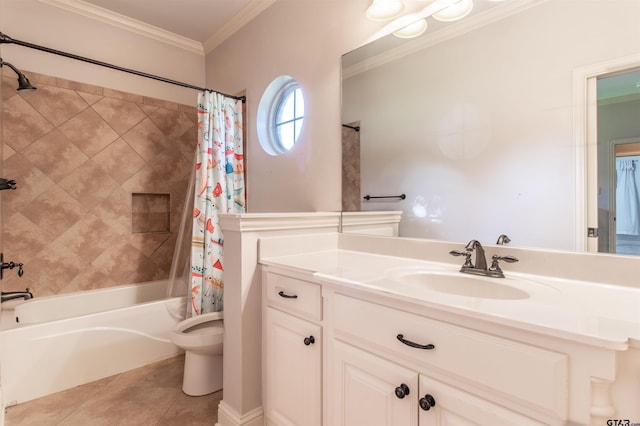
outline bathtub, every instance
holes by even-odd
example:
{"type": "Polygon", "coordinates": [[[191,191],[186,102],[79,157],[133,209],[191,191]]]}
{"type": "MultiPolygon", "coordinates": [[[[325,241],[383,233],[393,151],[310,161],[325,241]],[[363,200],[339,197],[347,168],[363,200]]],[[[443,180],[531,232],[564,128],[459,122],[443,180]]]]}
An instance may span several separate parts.
{"type": "Polygon", "coordinates": [[[148,283],[122,286],[34,299],[19,303],[7,302],[3,304],[0,325],[0,387],[2,391],[2,406],[10,406],[146,365],[182,353],[170,340],[170,330],[179,320],[169,312],[178,311],[185,302],[185,298],[166,298],[166,281],[154,281],[148,283]]]}

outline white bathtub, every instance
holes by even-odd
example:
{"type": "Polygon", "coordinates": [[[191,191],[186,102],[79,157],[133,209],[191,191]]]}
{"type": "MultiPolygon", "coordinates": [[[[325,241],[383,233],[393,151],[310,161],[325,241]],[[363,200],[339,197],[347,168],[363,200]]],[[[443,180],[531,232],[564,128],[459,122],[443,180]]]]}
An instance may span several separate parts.
{"type": "Polygon", "coordinates": [[[7,406],[23,402],[139,367],[166,358],[180,354],[181,350],[170,341],[170,330],[179,320],[170,314],[167,305],[176,310],[176,306],[184,304],[184,298],[165,298],[167,281],[155,281],[149,283],[116,287],[34,299],[11,306],[12,302],[4,303],[0,327],[0,386],[2,390],[2,405],[7,406]]]}

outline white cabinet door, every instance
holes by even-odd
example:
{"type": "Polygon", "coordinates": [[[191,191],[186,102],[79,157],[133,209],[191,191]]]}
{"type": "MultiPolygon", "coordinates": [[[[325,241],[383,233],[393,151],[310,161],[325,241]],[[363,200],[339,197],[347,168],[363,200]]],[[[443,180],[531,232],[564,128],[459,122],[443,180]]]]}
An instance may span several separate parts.
{"type": "Polygon", "coordinates": [[[418,377],[417,373],[373,354],[336,340],[331,342],[329,390],[328,394],[329,402],[327,424],[333,426],[417,426],[418,422],[418,377]]]}
{"type": "Polygon", "coordinates": [[[300,319],[272,308],[266,308],[265,319],[265,352],[266,360],[264,365],[266,369],[265,406],[267,424],[282,426],[318,426],[322,425],[321,408],[322,383],[321,364],[322,359],[321,326],[300,319]]]}
{"type": "Polygon", "coordinates": [[[420,379],[419,406],[419,426],[475,426],[480,425],[503,426],[540,426],[544,424],[525,416],[516,413],[503,407],[459,389],[421,375],[420,379]]]}

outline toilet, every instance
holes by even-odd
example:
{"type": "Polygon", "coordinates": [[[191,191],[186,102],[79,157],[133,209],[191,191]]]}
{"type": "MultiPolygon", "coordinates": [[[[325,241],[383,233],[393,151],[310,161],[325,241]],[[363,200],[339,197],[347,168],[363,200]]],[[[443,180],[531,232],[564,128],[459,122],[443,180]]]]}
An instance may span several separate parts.
{"type": "Polygon", "coordinates": [[[223,356],[223,312],[213,312],[192,317],[178,323],[173,329],[171,335],[172,340],[175,345],[185,350],[185,358],[183,382],[183,393],[192,396],[202,396],[220,390],[223,386],[222,376],[223,356]]]}

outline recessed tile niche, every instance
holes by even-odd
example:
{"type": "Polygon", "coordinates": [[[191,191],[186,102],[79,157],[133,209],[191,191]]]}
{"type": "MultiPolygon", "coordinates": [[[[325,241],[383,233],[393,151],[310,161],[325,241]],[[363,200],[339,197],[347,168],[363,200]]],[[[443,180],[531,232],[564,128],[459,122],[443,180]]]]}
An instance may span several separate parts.
{"type": "Polygon", "coordinates": [[[170,232],[170,194],[144,193],[132,193],[132,233],[166,233],[170,232]]]}

